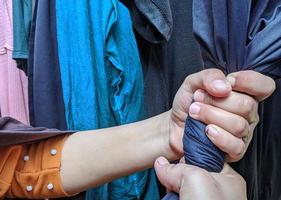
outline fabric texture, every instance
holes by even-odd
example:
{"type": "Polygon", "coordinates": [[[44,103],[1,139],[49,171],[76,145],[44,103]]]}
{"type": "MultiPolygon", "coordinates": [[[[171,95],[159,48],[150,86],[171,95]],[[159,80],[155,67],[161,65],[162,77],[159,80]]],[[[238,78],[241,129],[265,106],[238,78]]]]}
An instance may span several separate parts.
{"type": "MultiPolygon", "coordinates": [[[[193,27],[195,36],[201,47],[202,53],[202,57],[206,67],[219,67],[223,72],[228,73],[241,70],[254,70],[273,77],[281,77],[281,32],[279,31],[281,23],[281,14],[278,9],[281,8],[281,1],[253,1],[249,1],[246,5],[244,1],[228,1],[215,0],[207,2],[201,1],[193,1],[193,27]]],[[[186,163],[195,164],[208,170],[217,172],[222,169],[224,161],[223,153],[217,149],[212,147],[212,143],[203,132],[201,135],[194,127],[199,126],[200,122],[192,119],[188,118],[186,123],[193,125],[185,128],[184,145],[186,163]],[[206,143],[202,141],[208,141],[210,148],[206,148],[206,143]],[[211,167],[210,163],[214,164],[211,167]]],[[[205,131],[204,127],[201,131],[205,131]]]]}
{"type": "Polygon", "coordinates": [[[41,126],[51,128],[56,128],[60,130],[66,130],[67,128],[66,123],[62,89],[60,70],[59,66],[58,53],[56,29],[56,17],[55,0],[41,0],[36,2],[34,10],[34,16],[32,24],[30,43],[30,48],[28,64],[28,76],[29,98],[29,105],[31,125],[35,127],[41,126]]]}
{"type": "MultiPolygon", "coordinates": [[[[158,44],[153,44],[145,39],[137,32],[140,55],[144,72],[145,84],[145,92],[146,108],[148,112],[148,116],[153,116],[170,109],[174,95],[186,76],[202,69],[202,61],[197,43],[193,37],[192,32],[192,1],[186,0],[176,0],[170,2],[173,19],[173,29],[171,37],[169,41],[158,44]]],[[[281,138],[279,138],[281,126],[279,115],[281,108],[280,100],[281,96],[281,83],[279,79],[276,83],[277,87],[275,93],[263,103],[259,105],[260,122],[257,127],[253,136],[252,142],[242,160],[232,165],[236,171],[242,175],[246,181],[247,185],[247,193],[248,199],[254,200],[259,199],[264,200],[275,200],[281,198],[281,192],[280,172],[279,168],[281,164],[280,154],[281,138]]],[[[133,20],[134,27],[142,23],[141,22],[133,20]]],[[[144,16],[140,12],[131,13],[131,14],[144,16]]],[[[161,189],[162,195],[165,194],[165,189],[161,189]]],[[[133,10],[129,7],[131,12],[133,10]]]]}
{"type": "MultiPolygon", "coordinates": [[[[123,1],[129,9],[132,17],[138,44],[144,74],[145,96],[146,117],[154,116],[170,109],[175,95],[180,86],[188,75],[196,72],[202,69],[202,66],[200,54],[198,46],[193,36],[192,23],[192,1],[187,0],[165,1],[157,1],[151,0],[150,3],[157,6],[157,10],[150,9],[154,7],[143,1],[138,1],[139,4],[143,3],[141,11],[135,4],[135,2],[123,0],[123,1]],[[159,33],[163,32],[161,24],[168,23],[162,16],[166,17],[172,24],[171,31],[171,35],[167,35],[165,37],[159,33]],[[157,19],[149,18],[149,16],[156,16],[159,12],[163,14],[157,19]],[[150,21],[155,20],[163,20],[156,25],[150,21]],[[141,30],[152,30],[146,32],[141,30]]],[[[166,193],[166,189],[162,187],[159,182],[160,193],[162,198],[166,193]]]]}
{"type": "Polygon", "coordinates": [[[37,142],[44,139],[50,138],[55,136],[74,133],[76,131],[60,131],[56,129],[50,129],[42,127],[32,127],[28,125],[22,123],[12,118],[8,117],[2,117],[4,118],[0,118],[0,147],[5,147],[5,146],[21,144],[28,143],[37,142]]]}
{"type": "Polygon", "coordinates": [[[32,0],[13,0],[13,38],[14,42],[13,47],[13,59],[16,60],[17,66],[20,69],[24,71],[27,76],[27,61],[29,48],[28,47],[28,43],[31,25],[32,17],[32,0]]]}
{"type": "Polygon", "coordinates": [[[13,41],[14,39],[13,48],[13,59],[27,59],[28,57],[28,41],[30,29],[32,14],[32,0],[13,0],[13,41]]]}
{"type": "Polygon", "coordinates": [[[1,0],[0,3],[0,66],[0,100],[1,116],[10,116],[15,118],[25,123],[29,123],[28,101],[27,96],[27,78],[23,72],[17,69],[17,66],[15,62],[12,58],[13,44],[13,32],[12,1],[5,0],[1,0]]]}
{"type": "MultiPolygon", "coordinates": [[[[117,0],[93,1],[73,1],[69,5],[66,0],[56,0],[56,6],[58,43],[60,63],[66,118],[68,129],[85,130],[107,127],[133,122],[139,120],[143,117],[143,80],[141,67],[136,44],[131,25],[129,13],[126,7],[117,0]]],[[[88,191],[85,199],[159,199],[156,184],[155,175],[153,171],[143,171],[117,180],[95,189],[88,191]]]]}
{"type": "MultiPolygon", "coordinates": [[[[281,1],[249,1],[246,3],[243,1],[227,1],[215,0],[207,2],[203,1],[193,1],[193,27],[195,36],[201,47],[205,67],[218,67],[226,73],[242,70],[254,70],[275,78],[281,77],[281,41],[280,43],[281,35],[280,29],[281,21],[281,14],[279,10],[281,6],[281,1]]],[[[203,124],[188,117],[186,124],[194,123],[193,127],[189,127],[185,130],[184,143],[185,156],[186,162],[202,167],[202,160],[204,161],[203,168],[209,170],[221,170],[224,162],[222,154],[219,150],[211,147],[206,150],[206,144],[201,142],[208,138],[204,133],[198,133],[205,130],[197,130],[193,128],[203,124]],[[220,162],[220,168],[216,167],[219,160],[220,162]],[[196,144],[192,142],[195,137],[196,144]],[[207,156],[210,159],[204,160],[207,156]],[[212,163],[213,167],[209,165],[212,163]]],[[[209,141],[210,145],[213,143],[209,141]]]]}
{"type": "Polygon", "coordinates": [[[61,153],[64,141],[69,136],[59,136],[48,140],[26,145],[21,145],[5,147],[0,147],[0,197],[17,198],[34,198],[32,199],[53,198],[63,196],[69,196],[63,189],[61,184],[60,173],[61,153]],[[51,155],[50,150],[56,149],[56,154],[51,155]],[[48,190],[48,185],[50,186],[52,183],[52,188],[48,190]],[[26,190],[28,186],[32,189],[30,191],[26,190]]]}

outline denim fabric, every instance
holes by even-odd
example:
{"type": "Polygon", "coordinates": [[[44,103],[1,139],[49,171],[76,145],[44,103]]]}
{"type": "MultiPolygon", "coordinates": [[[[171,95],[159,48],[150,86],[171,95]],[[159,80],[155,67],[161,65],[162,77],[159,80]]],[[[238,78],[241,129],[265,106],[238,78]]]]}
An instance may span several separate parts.
{"type": "MultiPolygon", "coordinates": [[[[90,1],[82,0],[73,0],[70,5],[67,0],[57,0],[56,5],[58,45],[61,74],[65,107],[65,113],[68,129],[83,130],[95,129],[129,123],[139,120],[143,117],[143,76],[135,38],[132,29],[131,21],[129,13],[126,7],[116,0],[90,1]]],[[[154,172],[147,170],[117,180],[94,189],[88,191],[85,199],[159,199],[154,172]]]]}

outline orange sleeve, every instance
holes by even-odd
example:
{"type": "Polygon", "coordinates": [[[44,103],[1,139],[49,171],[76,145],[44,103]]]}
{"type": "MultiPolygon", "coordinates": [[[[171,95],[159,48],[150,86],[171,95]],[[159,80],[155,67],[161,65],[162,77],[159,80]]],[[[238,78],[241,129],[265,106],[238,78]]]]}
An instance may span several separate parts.
{"type": "Polygon", "coordinates": [[[0,199],[4,197],[5,193],[9,190],[14,174],[15,169],[17,165],[20,155],[22,151],[22,146],[18,145],[17,146],[7,147],[0,147],[0,199]]]}
{"type": "MultiPolygon", "coordinates": [[[[10,188],[7,184],[8,190],[4,196],[11,198],[29,198],[33,199],[54,198],[68,196],[63,189],[61,182],[60,173],[61,157],[61,153],[65,139],[69,136],[59,136],[41,142],[28,145],[23,145],[18,153],[18,157],[16,167],[13,169],[9,169],[7,173],[13,174],[12,180],[6,180],[5,183],[10,182],[10,188]]],[[[3,165],[8,166],[7,160],[3,165]]],[[[0,192],[1,195],[1,189],[0,192]]]]}

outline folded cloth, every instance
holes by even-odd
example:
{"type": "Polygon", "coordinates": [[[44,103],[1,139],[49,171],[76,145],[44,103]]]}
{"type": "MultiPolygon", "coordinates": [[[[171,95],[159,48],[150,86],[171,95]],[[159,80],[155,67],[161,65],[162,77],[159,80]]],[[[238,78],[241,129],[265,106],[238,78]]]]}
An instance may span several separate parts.
{"type": "Polygon", "coordinates": [[[26,125],[10,117],[2,117],[4,118],[0,118],[0,147],[19,144],[37,142],[44,139],[49,138],[60,135],[69,134],[76,132],[74,131],[60,131],[56,129],[49,129],[42,127],[37,127],[35,128],[28,125],[26,125]]]}

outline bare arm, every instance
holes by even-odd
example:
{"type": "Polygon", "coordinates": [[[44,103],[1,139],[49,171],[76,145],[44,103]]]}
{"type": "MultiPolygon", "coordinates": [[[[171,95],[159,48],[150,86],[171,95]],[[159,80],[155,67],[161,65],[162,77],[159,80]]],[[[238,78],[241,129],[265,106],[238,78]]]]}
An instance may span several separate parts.
{"type": "Polygon", "coordinates": [[[156,158],[162,155],[166,157],[170,160],[176,159],[180,156],[174,153],[170,147],[169,142],[169,111],[155,117],[135,123],[111,128],[80,132],[73,134],[67,139],[63,148],[61,166],[61,179],[66,192],[76,193],[112,180],[119,177],[128,175],[134,172],[143,170],[152,167],[156,158]]]}

